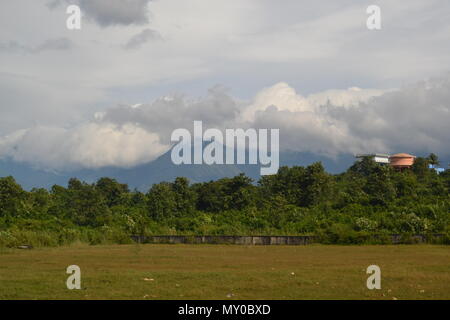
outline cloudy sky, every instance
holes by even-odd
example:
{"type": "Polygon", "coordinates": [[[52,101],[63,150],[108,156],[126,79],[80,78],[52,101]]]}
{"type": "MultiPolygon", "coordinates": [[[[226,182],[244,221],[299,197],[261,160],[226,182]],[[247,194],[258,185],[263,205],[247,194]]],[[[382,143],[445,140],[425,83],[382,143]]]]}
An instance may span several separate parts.
{"type": "Polygon", "coordinates": [[[170,134],[174,128],[192,128],[193,120],[203,120],[205,127],[226,128],[250,127],[259,128],[280,128],[281,150],[307,151],[332,157],[340,153],[383,152],[437,153],[443,156],[450,156],[450,4],[445,0],[360,1],[238,0],[2,0],[0,7],[0,158],[9,158],[44,168],[61,170],[77,167],[100,167],[110,165],[128,167],[153,160],[170,148],[170,134]],[[81,30],[67,30],[68,4],[79,4],[83,15],[81,30]],[[376,3],[381,9],[382,30],[368,30],[366,7],[376,3]]]}

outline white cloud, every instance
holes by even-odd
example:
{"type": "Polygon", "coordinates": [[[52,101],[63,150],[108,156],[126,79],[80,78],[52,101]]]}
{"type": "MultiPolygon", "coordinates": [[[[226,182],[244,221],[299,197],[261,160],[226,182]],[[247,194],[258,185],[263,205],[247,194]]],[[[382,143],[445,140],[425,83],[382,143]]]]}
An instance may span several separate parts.
{"type": "Polygon", "coordinates": [[[281,148],[332,155],[343,153],[374,152],[386,153],[395,152],[427,153],[433,152],[446,156],[450,155],[450,126],[450,73],[438,78],[434,78],[395,90],[388,90],[384,92],[377,90],[358,90],[350,89],[345,91],[331,90],[312,95],[306,98],[296,94],[294,90],[284,83],[265,90],[256,97],[264,96],[269,93],[269,97],[255,104],[248,107],[255,111],[253,125],[257,127],[279,127],[281,148]],[[323,102],[329,99],[329,103],[324,106],[323,102]],[[269,104],[275,106],[266,108],[269,104]]]}
{"type": "Polygon", "coordinates": [[[327,90],[323,92],[318,93],[309,95],[307,99],[311,104],[320,106],[321,105],[331,104],[335,106],[346,107],[346,108],[350,107],[355,106],[362,102],[368,102],[371,98],[382,95],[387,92],[387,90],[373,89],[363,89],[356,87],[351,87],[346,90],[327,90]]]}
{"type": "Polygon", "coordinates": [[[39,53],[43,51],[52,50],[69,50],[72,46],[72,42],[67,38],[58,38],[56,39],[49,39],[38,45],[34,47],[31,47],[17,42],[12,40],[7,43],[0,43],[0,51],[10,52],[15,53],[17,52],[22,53],[39,53]]]}
{"type": "Polygon", "coordinates": [[[304,97],[286,83],[279,83],[263,89],[250,101],[241,101],[230,96],[224,87],[213,87],[205,97],[194,99],[179,95],[164,96],[152,102],[111,108],[96,114],[93,120],[70,129],[38,126],[25,130],[20,130],[0,139],[0,155],[52,169],[62,169],[73,166],[94,168],[109,166],[128,167],[153,160],[171,148],[170,135],[175,128],[186,128],[192,130],[193,120],[202,120],[205,128],[273,128],[280,129],[280,150],[305,151],[332,157],[342,153],[375,152],[433,152],[443,155],[449,154],[450,84],[450,74],[395,90],[356,89],[338,90],[329,90],[304,97]]]}
{"type": "MultiPolygon", "coordinates": [[[[48,0],[32,1],[1,1],[0,8],[0,137],[3,136],[1,154],[51,167],[80,164],[88,166],[129,165],[150,160],[163,149],[156,147],[154,152],[131,149],[128,157],[109,150],[119,143],[96,148],[85,135],[89,134],[99,138],[91,140],[103,144],[107,135],[120,137],[116,141],[130,141],[130,148],[144,148],[155,141],[167,148],[171,129],[182,127],[190,128],[193,120],[203,120],[206,126],[221,128],[239,126],[279,127],[284,148],[332,154],[362,150],[386,152],[402,149],[448,153],[448,78],[390,92],[384,89],[396,87],[445,71],[450,62],[450,21],[446,13],[450,7],[447,0],[397,2],[385,0],[377,2],[382,10],[382,30],[371,32],[365,27],[366,5],[356,0],[314,2],[293,0],[284,2],[231,0],[227,1],[195,0],[191,1],[103,0],[76,0],[87,18],[80,31],[68,31],[65,26],[67,16],[64,5],[47,7],[48,0]],[[245,102],[221,88],[213,88],[204,98],[192,99],[179,95],[170,95],[138,106],[106,107],[151,100],[168,92],[187,92],[194,95],[215,83],[223,83],[232,88],[235,96],[254,97],[245,102]],[[126,134],[123,128],[128,123],[136,127],[135,134],[126,134]],[[165,41],[151,41],[152,31],[157,32],[165,41]],[[8,134],[18,135],[22,132],[24,136],[12,141],[8,134]],[[27,148],[11,149],[13,145],[23,147],[28,140],[27,148]],[[87,115],[95,115],[95,119],[88,123],[87,115]],[[64,154],[58,151],[58,145],[64,145],[64,154]],[[128,43],[134,50],[123,50],[128,43]],[[357,89],[355,86],[381,89],[357,89]],[[57,137],[65,136],[68,143],[57,137]],[[74,136],[86,137],[75,141],[74,136]]],[[[49,2],[67,4],[66,0],[49,2]]]]}
{"type": "Polygon", "coordinates": [[[75,168],[97,168],[109,166],[129,167],[154,160],[158,156],[167,151],[169,146],[160,143],[158,135],[147,131],[134,124],[129,123],[119,126],[115,124],[91,122],[69,129],[54,127],[35,127],[25,130],[21,130],[0,139],[0,157],[8,157],[19,162],[26,162],[38,167],[46,169],[61,170],[75,168]]]}
{"type": "Polygon", "coordinates": [[[275,106],[277,110],[281,111],[298,112],[317,112],[318,108],[325,105],[330,104],[334,106],[347,107],[355,106],[362,102],[367,102],[372,98],[383,94],[387,90],[369,89],[364,89],[353,87],[346,90],[328,90],[305,97],[295,91],[296,90],[283,81],[259,92],[254,99],[251,105],[247,106],[242,113],[242,120],[253,122],[258,112],[265,111],[268,107],[275,106]]]}
{"type": "Polygon", "coordinates": [[[149,28],[146,28],[139,33],[134,36],[125,44],[125,48],[128,49],[135,49],[139,48],[144,44],[152,40],[162,40],[162,38],[160,34],[156,31],[149,28]]]}

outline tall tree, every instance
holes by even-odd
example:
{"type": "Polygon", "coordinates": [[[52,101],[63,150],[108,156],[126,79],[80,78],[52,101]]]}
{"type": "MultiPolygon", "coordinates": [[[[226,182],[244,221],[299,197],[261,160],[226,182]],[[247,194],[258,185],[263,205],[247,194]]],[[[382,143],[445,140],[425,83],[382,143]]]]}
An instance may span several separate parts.
{"type": "Polygon", "coordinates": [[[435,166],[439,165],[439,160],[437,155],[433,153],[429,153],[431,154],[427,157],[427,159],[429,163],[430,164],[434,166],[435,166]]]}
{"type": "Polygon", "coordinates": [[[124,184],[118,183],[115,179],[104,177],[97,180],[96,187],[105,198],[106,202],[109,207],[120,204],[124,200],[123,196],[129,192],[128,184],[124,184]]]}
{"type": "Polygon", "coordinates": [[[15,180],[12,176],[7,176],[9,177],[0,178],[0,217],[5,216],[15,216],[20,215],[23,208],[23,203],[25,199],[26,195],[25,191],[22,188],[15,180]]]}

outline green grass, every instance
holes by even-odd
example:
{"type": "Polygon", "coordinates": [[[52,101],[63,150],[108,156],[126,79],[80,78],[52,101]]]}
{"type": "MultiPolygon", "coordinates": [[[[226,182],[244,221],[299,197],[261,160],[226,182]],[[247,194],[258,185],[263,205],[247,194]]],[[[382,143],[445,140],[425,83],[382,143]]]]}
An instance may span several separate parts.
{"type": "Polygon", "coordinates": [[[0,299],[395,299],[450,299],[450,250],[449,246],[423,245],[375,246],[331,246],[321,245],[299,246],[248,246],[226,245],[136,245],[87,246],[82,244],[68,247],[44,248],[30,250],[0,249],[0,299]],[[73,264],[80,266],[82,274],[82,290],[68,290],[65,283],[68,276],[65,272],[66,267],[73,264]],[[380,265],[382,276],[381,290],[368,290],[366,286],[366,268],[372,264],[380,265]]]}

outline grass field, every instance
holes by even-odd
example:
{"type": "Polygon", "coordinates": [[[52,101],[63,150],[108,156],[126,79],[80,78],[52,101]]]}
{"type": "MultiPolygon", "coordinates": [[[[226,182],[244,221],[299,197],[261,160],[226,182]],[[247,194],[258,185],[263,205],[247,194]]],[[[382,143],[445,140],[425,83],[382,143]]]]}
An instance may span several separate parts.
{"type": "Polygon", "coordinates": [[[0,299],[450,299],[450,247],[425,245],[373,246],[329,246],[321,245],[299,246],[247,246],[225,245],[135,245],[92,246],[82,245],[66,247],[25,250],[0,249],[0,299]],[[381,267],[381,290],[368,290],[366,286],[366,268],[373,263],[381,267]],[[74,264],[81,267],[81,290],[68,290],[66,286],[66,267],[74,264]]]}

